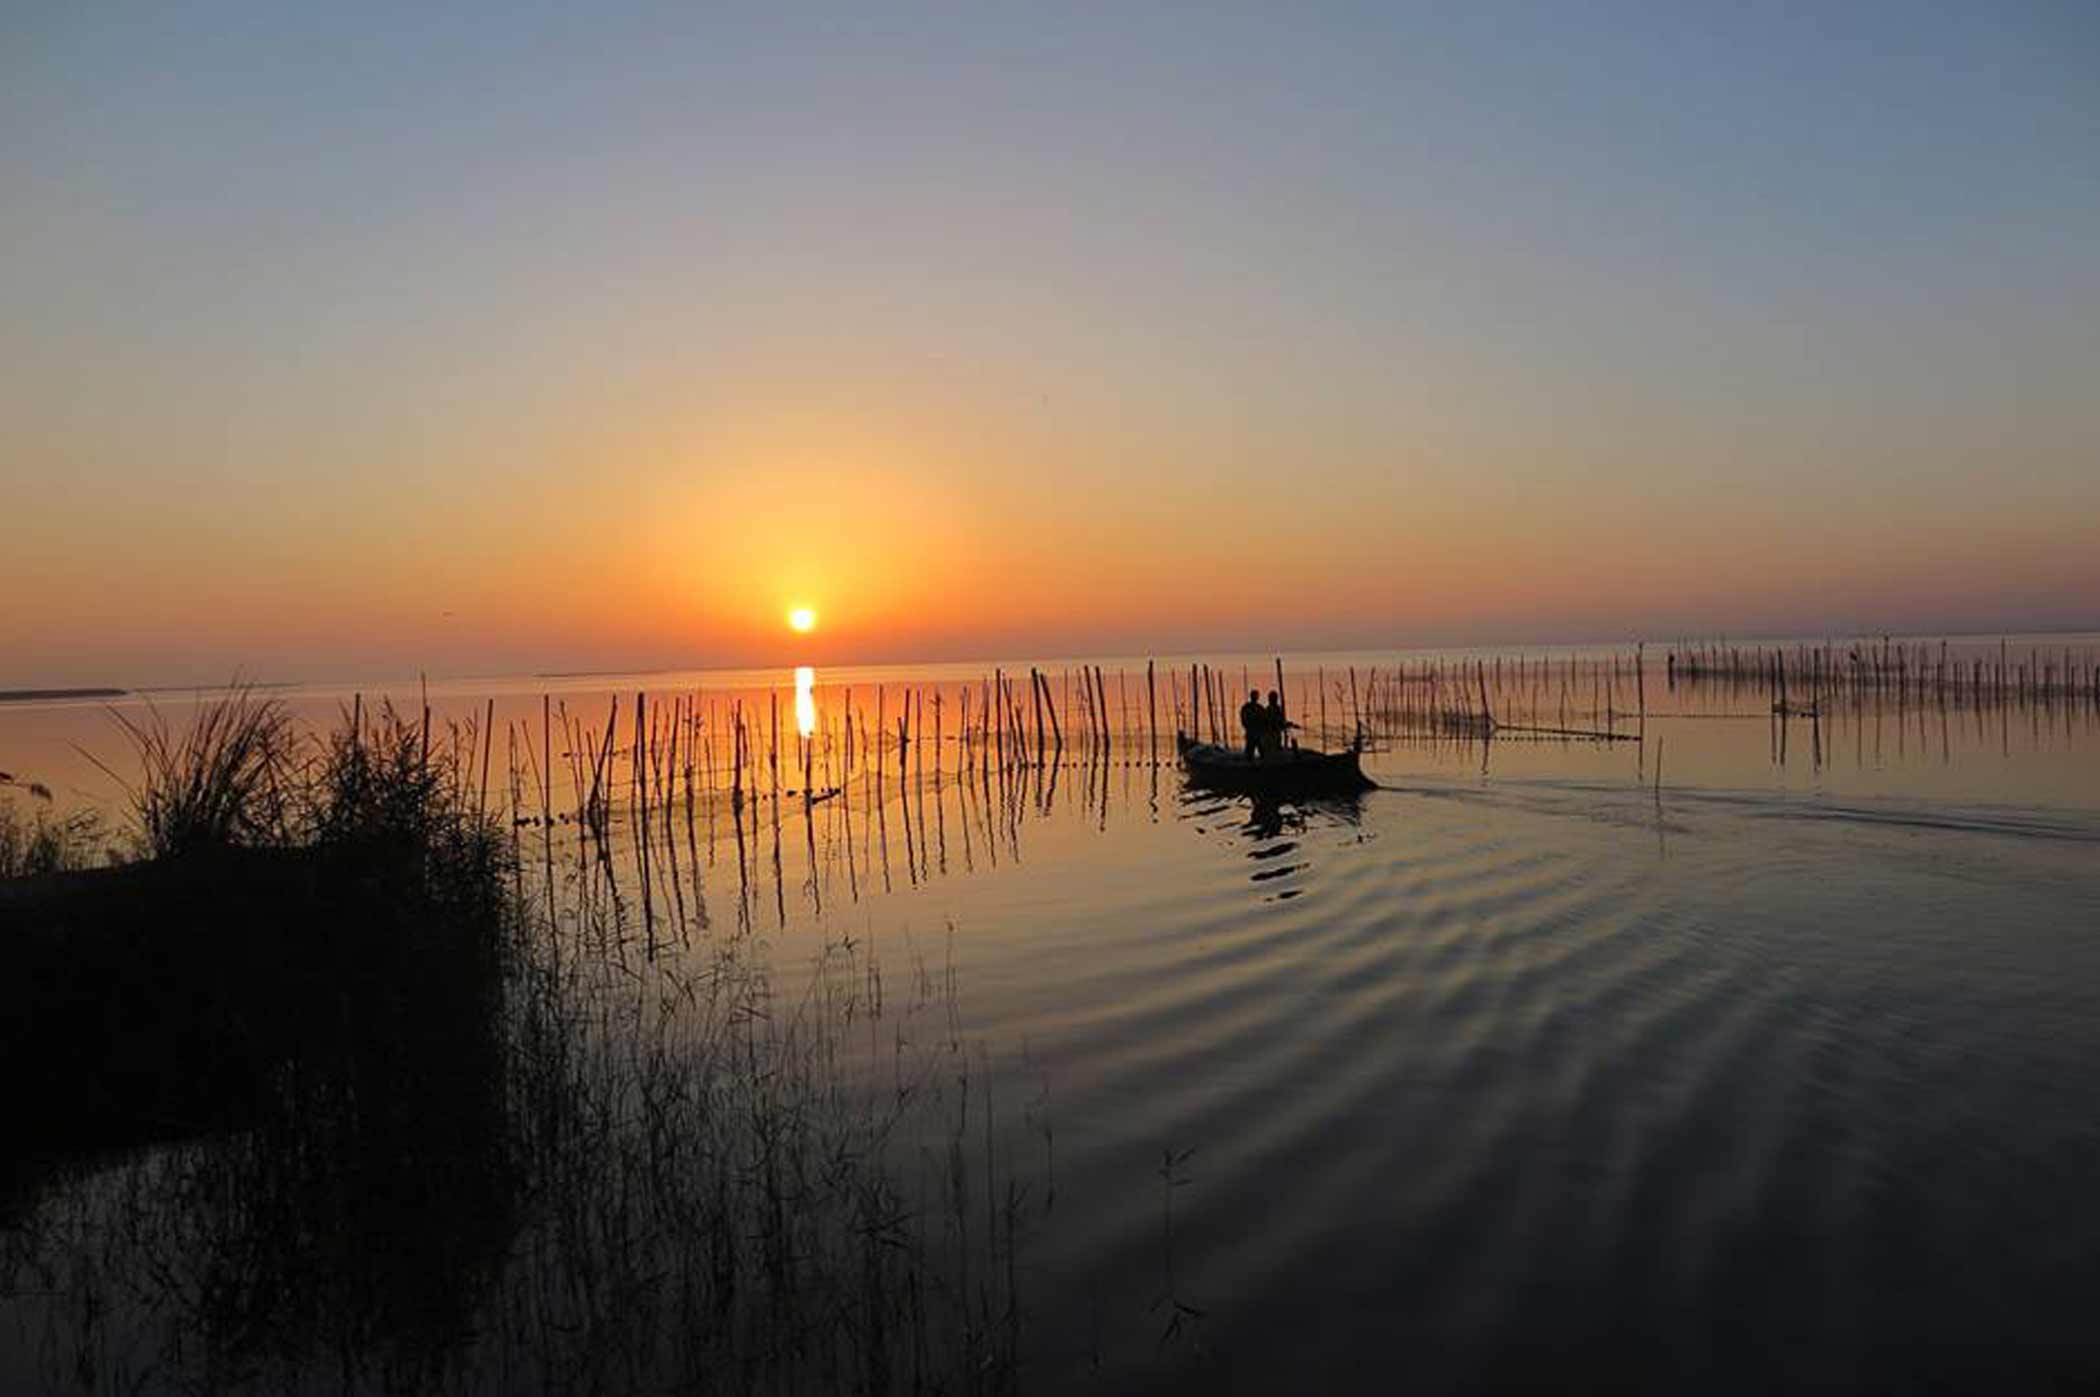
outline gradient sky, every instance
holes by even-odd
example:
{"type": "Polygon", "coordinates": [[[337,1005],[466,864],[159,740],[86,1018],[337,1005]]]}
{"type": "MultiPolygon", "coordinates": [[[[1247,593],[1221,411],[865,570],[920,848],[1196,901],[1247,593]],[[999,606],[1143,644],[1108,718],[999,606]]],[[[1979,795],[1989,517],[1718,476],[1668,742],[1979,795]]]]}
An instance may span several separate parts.
{"type": "Polygon", "coordinates": [[[1009,6],[62,5],[31,2],[0,14],[0,687],[727,663],[2092,624],[2100,620],[2100,6],[2078,3],[1009,6]],[[791,642],[781,615],[799,601],[823,612],[817,636],[791,642]]]}

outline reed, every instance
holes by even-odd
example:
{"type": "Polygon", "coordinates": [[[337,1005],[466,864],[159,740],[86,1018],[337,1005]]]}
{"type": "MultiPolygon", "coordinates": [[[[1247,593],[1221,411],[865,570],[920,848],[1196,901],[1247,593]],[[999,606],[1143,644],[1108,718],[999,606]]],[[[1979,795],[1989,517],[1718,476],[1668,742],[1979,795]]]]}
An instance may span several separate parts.
{"type": "MultiPolygon", "coordinates": [[[[257,697],[250,688],[237,688],[225,699],[200,706],[193,720],[178,733],[150,702],[141,718],[112,709],[112,717],[132,746],[136,776],[123,776],[97,760],[97,765],[124,790],[134,818],[141,852],[152,857],[176,856],[210,849],[283,845],[293,837],[293,784],[299,779],[297,741],[288,713],[279,701],[257,697]]],[[[427,728],[418,737],[427,749],[427,728]]]]}
{"type": "Polygon", "coordinates": [[[49,809],[54,801],[47,786],[0,771],[0,880],[79,870],[105,862],[118,852],[110,847],[109,833],[101,817],[93,810],[79,810],[58,814],[49,809]],[[13,793],[17,787],[25,792],[31,805],[26,815],[17,807],[13,793]]]}

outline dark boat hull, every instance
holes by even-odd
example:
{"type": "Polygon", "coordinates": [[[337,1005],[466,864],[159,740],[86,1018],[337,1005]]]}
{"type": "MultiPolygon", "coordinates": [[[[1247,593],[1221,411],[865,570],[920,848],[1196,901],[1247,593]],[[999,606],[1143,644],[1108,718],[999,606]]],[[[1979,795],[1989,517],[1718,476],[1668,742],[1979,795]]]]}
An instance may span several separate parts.
{"type": "Polygon", "coordinates": [[[1266,761],[1249,762],[1241,750],[1195,741],[1184,736],[1177,740],[1178,752],[1192,781],[1216,790],[1259,795],[1344,794],[1370,789],[1375,785],[1363,775],[1356,750],[1329,753],[1293,747],[1266,761]]]}

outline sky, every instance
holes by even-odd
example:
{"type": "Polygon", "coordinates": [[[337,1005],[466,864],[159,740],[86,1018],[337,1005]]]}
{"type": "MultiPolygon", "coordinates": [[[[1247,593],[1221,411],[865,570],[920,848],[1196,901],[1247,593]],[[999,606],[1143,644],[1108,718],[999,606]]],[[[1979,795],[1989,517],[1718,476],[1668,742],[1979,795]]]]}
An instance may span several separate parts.
{"type": "Polygon", "coordinates": [[[2100,622],[2100,9],[2090,4],[842,5],[67,5],[29,0],[0,15],[0,687],[1010,656],[2083,626],[2100,622]],[[821,616],[803,638],[783,622],[795,604],[821,616]]]}

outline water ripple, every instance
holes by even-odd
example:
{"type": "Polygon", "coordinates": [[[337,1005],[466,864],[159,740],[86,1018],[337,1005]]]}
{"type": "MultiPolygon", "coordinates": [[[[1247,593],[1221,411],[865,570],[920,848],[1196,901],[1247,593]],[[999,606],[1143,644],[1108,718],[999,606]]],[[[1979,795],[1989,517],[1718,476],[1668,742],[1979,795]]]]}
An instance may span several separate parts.
{"type": "MultiPolygon", "coordinates": [[[[1728,1388],[1744,1374],[1879,1373],[1899,1341],[1958,1355],[1973,1336],[2068,1332],[2064,1276],[2099,1281],[2100,1219],[2070,1175],[2100,1165],[2100,1132],[2074,1087],[2100,1036],[2075,987],[2100,985],[2100,942],[2066,939],[2063,879],[2100,911],[2092,869],[2074,875],[2051,851],[2094,837],[2078,816],[1917,812],[1725,793],[1681,797],[1690,843],[1656,850],[1653,793],[1566,783],[1374,792],[1354,818],[1312,810],[1252,819],[1228,801],[1184,806],[1181,876],[1213,879],[1184,894],[1190,917],[1150,949],[1156,969],[1131,997],[1087,1021],[1086,1069],[1066,1100],[1123,1102],[1116,1127],[1072,1145],[1071,1168],[1105,1177],[1152,1143],[1200,1144],[1193,1185],[1177,1199],[1176,1263],[1223,1324],[1236,1387],[1392,1376],[1344,1336],[1338,1316],[1382,1315],[1393,1344],[1424,1346],[1393,1370],[1432,1386],[1508,1378],[1521,1345],[1587,1362],[1625,1354],[1636,1374],[1728,1388]],[[1991,1224],[2021,1212],[1994,1192],[2013,1176],[2038,1180],[2086,1251],[2054,1245],[2049,1266],[2030,1265],[1991,1224]],[[1997,883],[1981,903],[1963,860],[1920,866],[1909,838],[2024,844],[2041,878],[1997,883]],[[1318,897],[1262,904],[1230,888],[1282,881],[1318,897]],[[1279,1368],[1275,1353],[1331,1354],[1331,1366],[1279,1368]],[[2034,971],[2043,944],[2064,981],[2034,971]],[[1774,1359],[1769,1332],[1794,1345],[1774,1359]]],[[[1121,1234],[1085,1227],[1088,1245],[1143,1271],[1158,1219],[1131,1205],[1121,1234]]]]}

